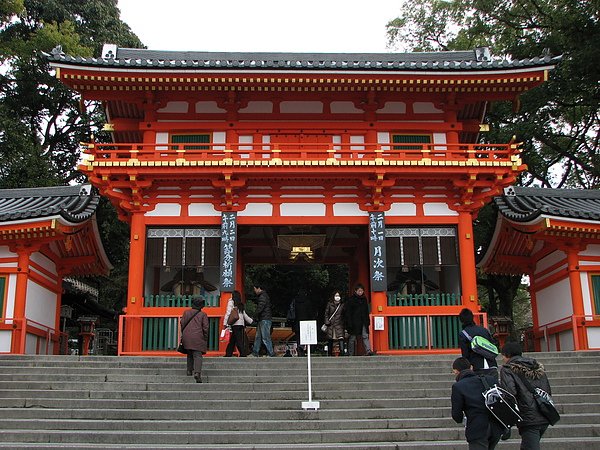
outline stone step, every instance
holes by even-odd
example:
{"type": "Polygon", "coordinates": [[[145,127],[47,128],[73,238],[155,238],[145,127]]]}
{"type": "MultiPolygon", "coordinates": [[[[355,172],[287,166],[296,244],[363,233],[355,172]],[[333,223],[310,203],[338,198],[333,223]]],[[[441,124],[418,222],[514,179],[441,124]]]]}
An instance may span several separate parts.
{"type": "MultiPolygon", "coordinates": [[[[275,449],[290,450],[300,450],[307,449],[314,450],[351,449],[370,450],[408,448],[423,450],[464,450],[466,446],[464,441],[439,440],[435,442],[428,441],[392,442],[374,442],[368,443],[360,442],[356,443],[348,442],[344,443],[343,447],[336,443],[296,444],[282,443],[251,445],[253,450],[271,450],[275,449]]],[[[36,443],[36,449],[55,450],[67,449],[72,450],[113,450],[126,448],[130,449],[165,450],[201,450],[244,449],[249,449],[247,444],[202,445],[202,446],[183,444],[179,445],[151,444],[144,444],[140,445],[130,444],[125,447],[121,444],[79,444],[61,443],[60,445],[44,443],[36,443]]],[[[597,438],[549,438],[545,436],[542,441],[544,450],[580,450],[584,448],[594,449],[598,443],[597,438]]],[[[513,438],[502,442],[497,448],[512,450],[520,449],[520,439],[513,438]]],[[[31,445],[27,443],[14,442],[0,443],[0,449],[17,449],[22,448],[31,449],[31,445]]]]}
{"type": "MultiPolygon", "coordinates": [[[[33,444],[50,442],[59,443],[135,444],[161,444],[170,445],[193,444],[202,446],[216,444],[241,444],[251,446],[261,444],[308,443],[312,444],[329,443],[342,444],[356,442],[434,441],[447,440],[457,441],[462,440],[462,430],[457,427],[391,429],[331,430],[307,431],[283,428],[273,431],[264,431],[256,430],[252,432],[232,430],[214,432],[202,430],[196,426],[189,429],[174,431],[141,431],[113,430],[109,431],[87,430],[28,430],[26,434],[19,430],[0,430],[0,442],[27,442],[33,444]]],[[[546,433],[548,438],[597,437],[600,430],[600,425],[589,424],[550,427],[546,433]]]]}

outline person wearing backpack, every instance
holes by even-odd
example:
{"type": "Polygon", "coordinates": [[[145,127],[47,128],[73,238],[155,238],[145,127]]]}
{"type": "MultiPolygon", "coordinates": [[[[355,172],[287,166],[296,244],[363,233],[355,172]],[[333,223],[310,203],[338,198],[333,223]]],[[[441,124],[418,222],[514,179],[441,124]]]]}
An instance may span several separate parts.
{"type": "Polygon", "coordinates": [[[541,389],[551,396],[551,388],[543,366],[534,359],[522,356],[521,344],[515,341],[506,343],[502,349],[502,355],[504,363],[500,370],[500,385],[515,396],[523,422],[517,426],[521,437],[521,450],[539,450],[541,438],[549,425],[549,420],[539,411],[535,398],[527,385],[541,389]]]}
{"type": "Polygon", "coordinates": [[[485,357],[473,350],[471,342],[476,336],[480,336],[493,343],[494,341],[489,331],[485,328],[474,323],[474,316],[472,310],[465,308],[459,312],[459,318],[462,324],[462,330],[459,334],[458,339],[462,356],[471,362],[475,373],[480,374],[493,375],[498,376],[498,366],[495,357],[485,357]]]}
{"type": "Polygon", "coordinates": [[[488,384],[492,385],[496,383],[497,378],[493,375],[478,375],[473,371],[470,361],[464,357],[460,357],[453,362],[452,371],[456,378],[456,383],[452,385],[451,400],[451,412],[453,420],[461,424],[466,416],[465,435],[470,450],[481,450],[494,449],[499,441],[504,429],[496,420],[492,419],[487,408],[482,394],[485,388],[481,377],[485,377],[488,384]]]}

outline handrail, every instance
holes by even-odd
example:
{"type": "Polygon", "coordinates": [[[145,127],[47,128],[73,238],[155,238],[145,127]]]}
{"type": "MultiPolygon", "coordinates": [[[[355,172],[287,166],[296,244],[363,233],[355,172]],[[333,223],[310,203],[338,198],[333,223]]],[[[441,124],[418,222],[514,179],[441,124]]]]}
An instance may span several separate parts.
{"type": "MultiPolygon", "coordinates": [[[[49,353],[51,343],[56,345],[66,338],[68,334],[49,326],[27,318],[0,318],[0,330],[9,330],[11,331],[11,352],[0,352],[1,353],[8,353],[25,354],[26,336],[28,334],[36,336],[38,338],[45,338],[45,343],[44,352],[35,352],[38,354],[55,354],[57,349],[52,349],[51,353],[49,353]],[[20,341],[15,344],[12,343],[17,337],[20,341]]],[[[63,349],[58,348],[59,351],[63,349]]]]}
{"type": "Polygon", "coordinates": [[[272,143],[182,144],[112,143],[83,143],[84,163],[131,160],[144,161],[175,161],[179,160],[211,162],[224,162],[262,160],[301,161],[305,160],[337,162],[365,160],[408,161],[416,161],[424,159],[435,161],[450,161],[489,160],[489,162],[514,162],[514,157],[520,153],[520,144],[511,143],[503,144],[451,144],[429,143],[394,144],[354,143],[350,144],[296,143],[272,143]]]}
{"type": "Polygon", "coordinates": [[[572,330],[573,348],[576,352],[583,349],[580,343],[580,335],[586,344],[584,348],[590,349],[587,343],[587,333],[584,332],[588,328],[595,328],[600,327],[600,323],[588,325],[587,321],[600,321],[600,315],[585,314],[583,315],[571,315],[539,326],[534,332],[534,339],[539,340],[544,339],[545,343],[546,351],[550,351],[550,337],[568,330],[572,330]]]}

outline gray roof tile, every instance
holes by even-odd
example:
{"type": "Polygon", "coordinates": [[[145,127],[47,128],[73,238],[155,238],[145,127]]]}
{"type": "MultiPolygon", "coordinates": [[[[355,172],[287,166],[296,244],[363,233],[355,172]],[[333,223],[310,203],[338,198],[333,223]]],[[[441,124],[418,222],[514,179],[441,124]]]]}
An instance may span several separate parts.
{"type": "Polygon", "coordinates": [[[405,53],[296,53],[169,51],[142,49],[118,48],[104,57],[98,58],[85,58],[63,54],[61,47],[56,47],[51,54],[44,54],[51,62],[56,63],[91,66],[141,68],[151,68],[161,70],[193,69],[198,70],[303,70],[382,71],[396,71],[400,70],[421,71],[442,70],[446,71],[469,70],[492,70],[553,65],[559,61],[560,57],[544,57],[509,61],[491,58],[486,48],[484,52],[479,49],[468,51],[405,53]]]}
{"type": "Polygon", "coordinates": [[[80,223],[89,219],[95,213],[99,200],[99,195],[88,185],[77,185],[71,186],[12,189],[0,189],[0,222],[7,222],[20,220],[46,218],[59,215],[70,223],[80,223]]]}
{"type": "Polygon", "coordinates": [[[574,219],[595,220],[600,220],[600,190],[557,189],[522,187],[512,186],[505,189],[502,196],[494,198],[494,203],[505,217],[516,222],[527,222],[533,220],[542,215],[554,216],[574,219]]]}

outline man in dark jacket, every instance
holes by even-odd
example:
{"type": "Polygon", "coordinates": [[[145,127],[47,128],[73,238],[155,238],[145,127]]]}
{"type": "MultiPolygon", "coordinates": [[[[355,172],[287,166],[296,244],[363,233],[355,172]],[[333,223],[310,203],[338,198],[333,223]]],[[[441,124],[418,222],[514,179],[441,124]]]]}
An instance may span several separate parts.
{"type": "Polygon", "coordinates": [[[270,299],[267,293],[263,288],[262,284],[256,283],[254,285],[254,291],[257,296],[257,305],[255,313],[255,318],[258,323],[252,353],[248,356],[259,357],[262,342],[265,345],[268,355],[272,357],[276,356],[273,349],[271,338],[272,312],[270,299]]]}
{"type": "Polygon", "coordinates": [[[346,328],[349,334],[348,351],[349,356],[353,356],[355,352],[355,347],[356,337],[359,336],[362,338],[367,357],[374,354],[371,350],[369,338],[369,308],[362,284],[356,284],[353,295],[347,300],[344,311],[346,328]]]}
{"type": "Polygon", "coordinates": [[[480,374],[488,374],[497,376],[497,363],[495,359],[486,358],[474,352],[471,347],[471,339],[477,336],[481,336],[494,343],[494,341],[490,333],[486,328],[479,326],[474,323],[474,316],[472,311],[467,308],[463,308],[459,314],[459,318],[462,324],[462,330],[459,334],[458,338],[462,356],[470,361],[475,373],[480,374]]]}
{"type": "MultiPolygon", "coordinates": [[[[471,450],[477,450],[494,449],[500,438],[503,428],[498,422],[492,419],[486,407],[482,393],[485,389],[483,382],[478,375],[473,372],[471,363],[464,356],[455,360],[452,366],[457,382],[453,384],[451,397],[452,417],[457,423],[462,423],[464,415],[466,418],[465,436],[471,450]]],[[[492,375],[480,375],[486,377],[488,384],[492,385],[496,383],[496,378],[492,375]]]]}
{"type": "Polygon", "coordinates": [[[521,377],[525,377],[534,389],[539,387],[551,396],[551,389],[543,365],[539,364],[535,359],[522,356],[521,345],[517,342],[507,342],[502,349],[502,355],[504,363],[500,370],[500,382],[501,386],[515,396],[523,421],[518,427],[521,438],[521,449],[536,450],[540,449],[540,440],[549,425],[548,420],[539,411],[533,395],[525,385],[521,377]]]}

